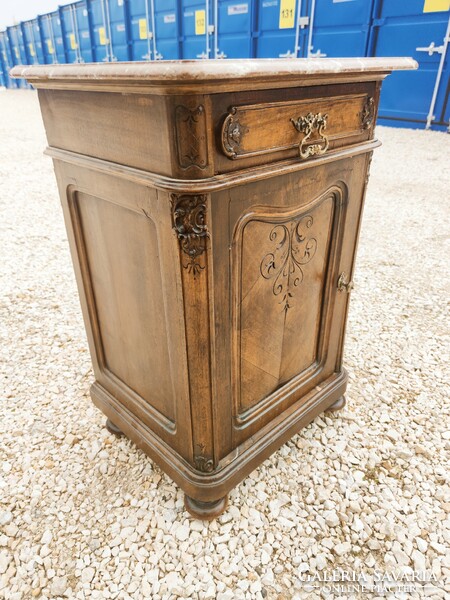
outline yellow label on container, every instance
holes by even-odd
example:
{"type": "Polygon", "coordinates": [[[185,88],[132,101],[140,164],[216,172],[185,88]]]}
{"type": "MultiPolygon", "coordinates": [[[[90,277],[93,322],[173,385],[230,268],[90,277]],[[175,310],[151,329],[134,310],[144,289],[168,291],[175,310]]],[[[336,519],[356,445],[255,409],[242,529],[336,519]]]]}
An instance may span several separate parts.
{"type": "Polygon", "coordinates": [[[195,35],[205,35],[206,33],[206,14],[205,10],[198,10],[196,11],[195,12],[195,35]]]}
{"type": "Polygon", "coordinates": [[[77,43],[76,42],[75,34],[71,33],[72,34],[69,34],[70,43],[71,47],[72,50],[76,50],[78,47],[77,43]]]}
{"type": "Polygon", "coordinates": [[[147,23],[146,19],[142,18],[143,19],[139,19],[139,38],[142,39],[147,39],[147,23]]]}
{"type": "Polygon", "coordinates": [[[108,41],[106,36],[106,32],[104,27],[100,27],[98,30],[99,36],[100,45],[106,45],[108,41]]]}
{"type": "Polygon", "coordinates": [[[51,39],[47,39],[46,41],[48,49],[49,54],[53,54],[54,53],[54,49],[52,44],[52,40],[51,39]]]}
{"type": "Polygon", "coordinates": [[[450,0],[425,0],[424,4],[423,13],[432,12],[439,12],[446,11],[450,9],[450,0]]]}
{"type": "Polygon", "coordinates": [[[20,55],[19,51],[17,47],[14,48],[16,58],[19,59],[20,59],[20,55]]]}
{"type": "Polygon", "coordinates": [[[31,56],[34,57],[35,55],[35,51],[32,43],[27,44],[29,45],[29,51],[31,56]]]}
{"type": "Polygon", "coordinates": [[[295,24],[295,8],[296,0],[281,0],[280,5],[279,29],[294,28],[295,24]]]}

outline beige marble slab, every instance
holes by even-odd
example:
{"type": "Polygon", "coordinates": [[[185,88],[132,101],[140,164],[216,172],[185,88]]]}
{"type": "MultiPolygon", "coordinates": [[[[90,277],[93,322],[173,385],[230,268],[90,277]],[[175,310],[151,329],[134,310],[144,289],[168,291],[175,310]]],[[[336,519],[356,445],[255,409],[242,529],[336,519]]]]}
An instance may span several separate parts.
{"type": "Polygon", "coordinates": [[[280,81],[287,82],[291,85],[309,85],[315,80],[326,82],[335,77],[339,79],[348,78],[352,80],[374,79],[376,75],[385,75],[394,70],[415,70],[418,65],[413,59],[405,57],[381,58],[370,58],[257,59],[211,60],[100,63],[18,66],[12,69],[11,76],[15,78],[25,78],[36,87],[51,88],[80,89],[108,88],[126,85],[151,88],[160,93],[174,93],[202,87],[204,92],[212,93],[222,91],[232,83],[235,90],[237,81],[247,87],[275,87],[280,81]]]}

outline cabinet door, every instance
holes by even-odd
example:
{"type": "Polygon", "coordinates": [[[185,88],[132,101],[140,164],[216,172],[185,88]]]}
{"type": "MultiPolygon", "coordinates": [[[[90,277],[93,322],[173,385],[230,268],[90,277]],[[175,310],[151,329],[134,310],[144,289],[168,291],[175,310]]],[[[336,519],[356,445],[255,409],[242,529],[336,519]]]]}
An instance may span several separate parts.
{"type": "Polygon", "coordinates": [[[361,209],[366,159],[360,156],[353,163],[342,161],[340,167],[347,167],[339,178],[339,165],[313,168],[300,174],[276,178],[243,188],[237,192],[230,204],[231,223],[235,223],[231,239],[231,357],[232,417],[235,442],[240,443],[287,409],[297,403],[316,386],[321,385],[341,370],[340,358],[348,296],[338,291],[337,284],[342,270],[351,275],[361,209]],[[241,214],[233,221],[233,214],[239,210],[241,214]],[[246,192],[249,196],[245,201],[241,198],[246,192]]]}

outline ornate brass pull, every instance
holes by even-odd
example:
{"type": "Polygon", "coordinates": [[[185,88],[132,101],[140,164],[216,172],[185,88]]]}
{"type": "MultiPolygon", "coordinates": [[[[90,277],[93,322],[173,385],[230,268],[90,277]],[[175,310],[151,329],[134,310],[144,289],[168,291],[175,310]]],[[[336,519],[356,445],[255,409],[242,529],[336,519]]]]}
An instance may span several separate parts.
{"type": "Polygon", "coordinates": [[[328,137],[323,133],[327,126],[327,114],[322,115],[321,113],[314,114],[310,112],[305,116],[301,116],[296,120],[291,118],[291,121],[296,129],[301,133],[306,134],[299,145],[299,154],[304,160],[310,156],[323,154],[327,151],[329,144],[328,137]],[[310,144],[306,145],[312,134],[316,129],[320,137],[319,143],[310,144]]]}
{"type": "Polygon", "coordinates": [[[339,277],[337,285],[338,291],[342,292],[344,291],[348,293],[350,293],[354,286],[353,282],[347,280],[347,276],[345,272],[342,272],[339,277]]]}

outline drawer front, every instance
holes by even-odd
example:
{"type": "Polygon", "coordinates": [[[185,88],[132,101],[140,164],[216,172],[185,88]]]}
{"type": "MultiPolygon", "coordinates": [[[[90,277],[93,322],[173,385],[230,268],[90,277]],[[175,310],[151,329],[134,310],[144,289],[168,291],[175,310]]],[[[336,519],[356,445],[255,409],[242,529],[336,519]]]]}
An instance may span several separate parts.
{"type": "Polygon", "coordinates": [[[283,158],[282,154],[290,151],[292,156],[297,155],[302,160],[324,154],[335,148],[362,141],[370,137],[374,118],[375,102],[372,96],[364,92],[348,95],[280,102],[276,102],[236,106],[231,107],[222,124],[220,141],[222,153],[231,160],[250,158],[266,155],[267,162],[283,158]]]}

